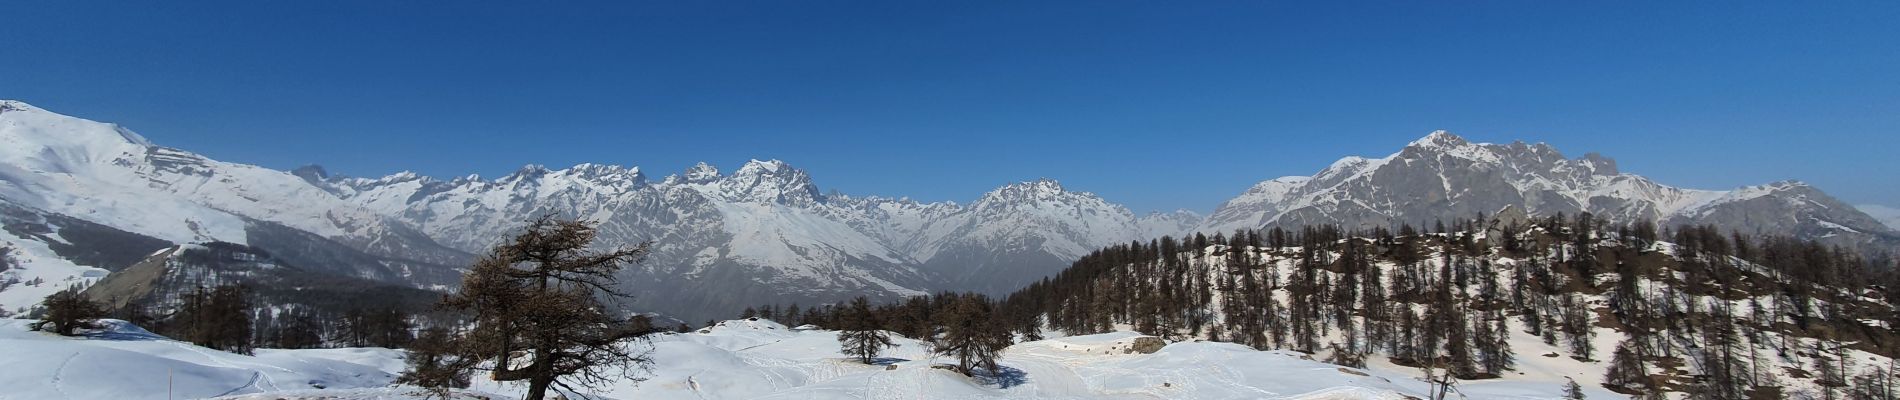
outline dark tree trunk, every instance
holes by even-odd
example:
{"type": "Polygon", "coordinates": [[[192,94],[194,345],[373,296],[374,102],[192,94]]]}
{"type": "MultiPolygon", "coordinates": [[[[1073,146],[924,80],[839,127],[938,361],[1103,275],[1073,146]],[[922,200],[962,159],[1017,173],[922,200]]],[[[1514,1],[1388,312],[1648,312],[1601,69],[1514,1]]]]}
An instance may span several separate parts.
{"type": "Polygon", "coordinates": [[[553,377],[536,376],[530,380],[530,385],[526,399],[529,400],[543,400],[547,391],[553,381],[553,377]]]}

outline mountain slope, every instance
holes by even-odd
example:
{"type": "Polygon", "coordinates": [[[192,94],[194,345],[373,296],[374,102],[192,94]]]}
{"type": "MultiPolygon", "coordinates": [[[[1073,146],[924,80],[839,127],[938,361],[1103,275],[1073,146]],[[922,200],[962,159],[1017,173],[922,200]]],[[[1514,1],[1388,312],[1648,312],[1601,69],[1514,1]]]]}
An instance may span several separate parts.
{"type": "MultiPolygon", "coordinates": [[[[158,146],[122,127],[57,114],[14,101],[0,101],[0,166],[0,199],[23,206],[63,215],[175,243],[219,241],[244,244],[253,242],[260,230],[289,229],[327,239],[373,256],[369,264],[357,266],[364,274],[420,286],[438,286],[452,283],[453,274],[443,272],[468,261],[469,254],[442,246],[416,230],[370,210],[339,199],[289,173],[247,165],[221,162],[185,151],[158,146]]],[[[252,243],[269,251],[281,246],[301,247],[304,243],[252,243]]]]}
{"type": "Polygon", "coordinates": [[[1549,145],[1471,143],[1449,132],[1437,131],[1384,158],[1346,157],[1310,177],[1285,177],[1262,182],[1222,205],[1194,230],[1208,233],[1268,227],[1296,227],[1315,224],[1339,224],[1351,229],[1395,226],[1404,222],[1423,227],[1435,221],[1492,213],[1510,207],[1534,216],[1587,212],[1616,223],[1648,219],[1667,226],[1682,224],[1707,224],[1735,232],[1784,233],[1854,248],[1900,249],[1900,233],[1806,184],[1791,181],[1720,191],[1685,189],[1660,184],[1638,175],[1619,172],[1614,161],[1593,153],[1571,160],[1549,145]]]}

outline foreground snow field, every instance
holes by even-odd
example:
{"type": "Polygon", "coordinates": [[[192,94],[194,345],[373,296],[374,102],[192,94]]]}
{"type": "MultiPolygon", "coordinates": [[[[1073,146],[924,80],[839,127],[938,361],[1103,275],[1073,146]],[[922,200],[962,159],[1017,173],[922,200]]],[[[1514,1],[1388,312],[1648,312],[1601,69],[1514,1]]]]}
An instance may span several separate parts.
{"type": "MultiPolygon", "coordinates": [[[[599,397],[622,399],[958,399],[981,398],[1034,399],[1398,399],[1422,396],[1427,389],[1411,369],[1356,370],[1304,359],[1302,353],[1255,351],[1240,345],[1208,342],[1173,343],[1152,354],[1124,352],[1137,334],[1125,332],[1051,339],[1019,344],[1006,351],[1001,374],[973,379],[928,366],[933,363],[921,342],[902,338],[875,366],[842,359],[833,331],[795,331],[774,322],[737,320],[691,333],[661,336],[654,341],[655,366],[644,382],[621,381],[600,389],[599,397]]],[[[143,399],[228,397],[236,399],[343,399],[422,398],[416,389],[387,386],[403,366],[400,352],[386,349],[261,350],[253,357],[206,349],[152,335],[127,324],[114,322],[106,332],[86,338],[66,338],[25,330],[28,321],[0,320],[1,399],[143,399]]],[[[1557,398],[1562,378],[1469,383],[1463,390],[1469,398],[1557,398]]],[[[478,380],[473,390],[458,392],[456,398],[516,398],[521,386],[478,380]]],[[[1590,398],[1622,398],[1612,393],[1592,389],[1590,398]]]]}

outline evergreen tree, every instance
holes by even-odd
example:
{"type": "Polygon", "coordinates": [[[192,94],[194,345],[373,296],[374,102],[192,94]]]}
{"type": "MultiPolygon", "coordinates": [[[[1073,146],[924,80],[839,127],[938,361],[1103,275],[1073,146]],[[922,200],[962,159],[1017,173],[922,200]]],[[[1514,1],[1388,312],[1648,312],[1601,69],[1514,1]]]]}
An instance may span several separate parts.
{"type": "Polygon", "coordinates": [[[272,347],[286,349],[303,349],[321,347],[324,343],[322,336],[322,327],[314,315],[306,311],[291,311],[279,318],[279,324],[269,339],[272,347]]]}
{"type": "Polygon", "coordinates": [[[467,388],[470,383],[469,369],[477,358],[460,356],[457,341],[453,333],[444,328],[428,328],[411,343],[407,351],[406,363],[408,368],[398,377],[397,382],[438,390],[438,394],[446,398],[446,388],[467,388]]]}
{"type": "Polygon", "coordinates": [[[620,370],[620,377],[637,380],[631,372],[651,364],[646,352],[633,349],[627,339],[638,339],[653,331],[652,324],[613,315],[602,299],[626,299],[632,296],[617,290],[615,276],[625,263],[635,262],[647,252],[648,246],[600,251],[588,249],[597,234],[591,223],[542,217],[532,222],[522,233],[494,249],[469,269],[460,291],[446,300],[449,307],[474,313],[474,327],[456,342],[470,358],[488,358],[494,381],[528,381],[528,400],[541,400],[552,385],[594,387],[609,380],[608,370],[620,370]]]}
{"type": "Polygon", "coordinates": [[[252,316],[247,289],[236,285],[225,285],[210,289],[200,287],[185,296],[177,313],[167,325],[170,336],[182,338],[197,345],[241,354],[250,354],[254,346],[252,316]]]}
{"type": "Polygon", "coordinates": [[[843,353],[857,358],[861,363],[870,364],[884,348],[895,346],[887,331],[883,330],[872,310],[866,297],[860,296],[851,301],[849,308],[841,312],[838,340],[841,344],[843,353]]]}
{"type": "Polygon", "coordinates": [[[40,321],[29,325],[33,330],[46,330],[62,336],[75,336],[78,329],[96,329],[98,319],[106,315],[104,307],[82,295],[77,287],[71,287],[48,296],[43,300],[44,314],[40,321]]]}
{"type": "Polygon", "coordinates": [[[984,296],[973,294],[958,295],[938,316],[938,323],[944,328],[942,334],[934,338],[933,353],[956,359],[958,371],[970,376],[978,366],[994,374],[998,368],[995,360],[1004,348],[1011,344],[1010,333],[993,319],[995,313],[992,306],[984,296]]]}
{"type": "Polygon", "coordinates": [[[1563,395],[1565,399],[1572,400],[1581,400],[1586,398],[1580,385],[1572,379],[1567,378],[1567,381],[1563,388],[1563,395]]]}
{"type": "Polygon", "coordinates": [[[1606,387],[1618,389],[1626,393],[1636,393],[1649,391],[1649,381],[1648,374],[1641,359],[1631,347],[1630,341],[1626,340],[1619,343],[1613,353],[1611,362],[1606,371],[1604,379],[1606,387]]]}

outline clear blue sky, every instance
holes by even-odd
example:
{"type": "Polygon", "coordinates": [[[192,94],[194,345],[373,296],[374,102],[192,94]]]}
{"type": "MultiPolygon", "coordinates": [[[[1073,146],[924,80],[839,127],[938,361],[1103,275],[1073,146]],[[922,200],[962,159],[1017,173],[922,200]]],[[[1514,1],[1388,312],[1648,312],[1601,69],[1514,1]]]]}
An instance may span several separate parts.
{"type": "Polygon", "coordinates": [[[1128,205],[1137,212],[1183,208],[1205,212],[1259,180],[1317,171],[1342,155],[1382,156],[1436,128],[1477,140],[1547,142],[1574,156],[1593,150],[1617,158],[1624,169],[1679,186],[1716,189],[1788,179],[1806,180],[1852,203],[1900,203],[1900,3],[1876,1],[1776,2],[1396,2],[1324,7],[1261,2],[1180,6],[1180,2],[693,2],[586,4],[575,2],[342,2],[249,1],[224,3],[29,1],[7,5],[0,24],[0,95],[64,113],[127,125],[158,142],[227,160],[285,169],[314,162],[348,175],[377,176],[406,169],[437,177],[503,175],[528,162],[558,167],[584,162],[639,165],[656,179],[706,160],[728,171],[750,158],[778,158],[810,171],[824,190],[966,202],[1005,182],[1049,177],[1128,205]]]}

